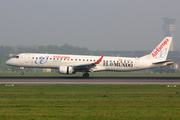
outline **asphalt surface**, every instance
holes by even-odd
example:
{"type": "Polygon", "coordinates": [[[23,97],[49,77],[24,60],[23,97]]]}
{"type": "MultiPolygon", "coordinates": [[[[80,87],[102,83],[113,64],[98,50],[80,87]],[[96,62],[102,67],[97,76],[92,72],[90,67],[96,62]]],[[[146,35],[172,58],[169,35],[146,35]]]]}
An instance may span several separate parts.
{"type": "Polygon", "coordinates": [[[163,77],[165,76],[154,77],[134,76],[120,76],[116,77],[102,76],[94,77],[96,76],[91,76],[88,78],[79,77],[73,76],[0,76],[0,84],[171,84],[175,85],[180,84],[180,77],[163,77]]]}

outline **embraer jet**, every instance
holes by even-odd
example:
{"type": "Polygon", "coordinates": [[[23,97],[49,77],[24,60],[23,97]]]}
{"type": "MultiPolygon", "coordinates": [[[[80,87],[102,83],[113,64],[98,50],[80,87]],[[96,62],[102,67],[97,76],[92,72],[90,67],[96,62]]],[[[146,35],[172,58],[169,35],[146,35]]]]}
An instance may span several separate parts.
{"type": "Polygon", "coordinates": [[[76,55],[56,54],[50,54],[30,53],[22,53],[15,56],[7,61],[6,64],[11,66],[20,67],[22,70],[21,74],[23,75],[24,73],[24,69],[25,67],[36,68],[49,68],[58,69],[60,74],[75,74],[76,72],[80,72],[84,73],[82,77],[89,77],[89,76],[88,72],[105,71],[120,71],[118,72],[132,71],[145,69],[158,67],[165,66],[173,64],[173,62],[166,60],[170,46],[172,39],[172,37],[166,37],[151,53],[142,57],[138,58],[138,57],[134,58],[126,57],[116,57],[100,56],[96,56],[76,55]]]}

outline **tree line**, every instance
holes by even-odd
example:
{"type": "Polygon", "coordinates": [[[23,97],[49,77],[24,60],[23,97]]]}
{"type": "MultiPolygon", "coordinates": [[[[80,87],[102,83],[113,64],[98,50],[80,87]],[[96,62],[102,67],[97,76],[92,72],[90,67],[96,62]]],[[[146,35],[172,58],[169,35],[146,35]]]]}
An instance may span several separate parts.
{"type": "Polygon", "coordinates": [[[61,46],[54,45],[42,46],[19,46],[15,47],[9,46],[5,46],[1,45],[0,48],[0,72],[5,71],[6,71],[11,68],[11,69],[13,68],[15,70],[19,70],[19,68],[16,68],[5,65],[5,60],[6,62],[9,58],[9,54],[13,54],[26,53],[41,53],[58,54],[70,54],[87,55],[101,55],[102,53],[98,50],[92,53],[88,48],[82,47],[74,46],[67,44],[65,44],[61,46]]]}
{"type": "MultiPolygon", "coordinates": [[[[91,55],[91,51],[87,48],[83,47],[82,48],[77,46],[76,47],[71,45],[65,44],[61,46],[54,45],[42,46],[33,47],[21,46],[16,47],[6,46],[0,46],[0,58],[9,58],[9,54],[28,53],[41,53],[58,54],[70,54],[87,55],[91,55]]],[[[96,55],[101,55],[100,51],[98,50],[97,49],[96,55]]]]}

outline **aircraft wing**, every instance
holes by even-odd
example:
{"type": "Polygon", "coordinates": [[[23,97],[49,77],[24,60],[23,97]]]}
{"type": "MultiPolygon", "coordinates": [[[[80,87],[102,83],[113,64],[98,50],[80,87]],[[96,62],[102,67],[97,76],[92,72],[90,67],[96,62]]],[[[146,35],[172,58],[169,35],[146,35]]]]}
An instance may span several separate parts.
{"type": "Polygon", "coordinates": [[[95,67],[97,63],[98,64],[99,64],[104,56],[100,56],[102,57],[97,61],[93,63],[86,64],[82,64],[75,66],[73,66],[73,69],[76,71],[92,71],[90,69],[95,67]]]}

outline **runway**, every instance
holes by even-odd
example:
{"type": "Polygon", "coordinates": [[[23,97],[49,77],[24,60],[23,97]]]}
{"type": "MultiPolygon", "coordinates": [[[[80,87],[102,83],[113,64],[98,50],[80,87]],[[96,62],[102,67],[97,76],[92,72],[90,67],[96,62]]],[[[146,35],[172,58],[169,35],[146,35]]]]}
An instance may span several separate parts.
{"type": "Polygon", "coordinates": [[[92,76],[88,78],[84,78],[76,76],[0,76],[0,84],[176,84],[176,85],[180,84],[180,77],[163,77],[165,76],[153,77],[135,76],[120,76],[116,77],[102,76],[92,76]]]}

